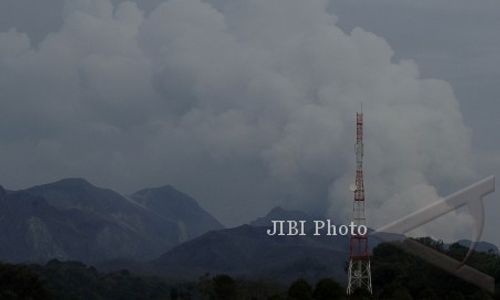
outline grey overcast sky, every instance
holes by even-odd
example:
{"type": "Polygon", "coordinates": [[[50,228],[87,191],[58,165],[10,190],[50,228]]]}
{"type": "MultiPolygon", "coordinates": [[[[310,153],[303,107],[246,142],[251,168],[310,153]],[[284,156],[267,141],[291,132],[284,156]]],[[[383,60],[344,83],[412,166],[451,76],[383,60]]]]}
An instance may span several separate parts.
{"type": "MultiPolygon", "coordinates": [[[[500,1],[494,0],[310,0],[152,0],[132,2],[99,0],[2,0],[0,6],[0,184],[13,189],[72,176],[84,177],[96,184],[127,193],[139,188],[170,183],[195,197],[227,226],[249,221],[277,205],[317,212],[324,211],[341,222],[348,218],[351,198],[347,188],[353,177],[353,116],[362,101],[366,115],[366,147],[367,189],[372,227],[411,211],[448,192],[500,170],[500,144],[496,128],[500,128],[500,1]]],[[[467,239],[469,217],[459,213],[440,223],[424,232],[438,236],[467,239]]],[[[498,236],[500,197],[496,195],[487,198],[488,213],[486,239],[500,244],[498,236]]]]}

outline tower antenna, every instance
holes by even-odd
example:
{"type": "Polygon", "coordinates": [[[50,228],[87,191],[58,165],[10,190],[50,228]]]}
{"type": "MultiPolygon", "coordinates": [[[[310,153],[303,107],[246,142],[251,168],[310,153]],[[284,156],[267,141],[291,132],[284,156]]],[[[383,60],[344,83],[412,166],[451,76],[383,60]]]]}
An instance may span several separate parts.
{"type": "MultiPolygon", "coordinates": [[[[351,235],[349,246],[349,257],[348,278],[347,295],[351,295],[356,289],[366,289],[371,295],[372,291],[370,256],[368,248],[368,238],[367,234],[363,235],[351,235]]],[[[352,222],[358,226],[362,225],[366,226],[365,205],[365,195],[363,175],[363,120],[362,103],[361,105],[361,112],[356,113],[356,142],[355,146],[356,154],[356,178],[353,187],[354,198],[353,203],[353,209],[352,222]]]]}

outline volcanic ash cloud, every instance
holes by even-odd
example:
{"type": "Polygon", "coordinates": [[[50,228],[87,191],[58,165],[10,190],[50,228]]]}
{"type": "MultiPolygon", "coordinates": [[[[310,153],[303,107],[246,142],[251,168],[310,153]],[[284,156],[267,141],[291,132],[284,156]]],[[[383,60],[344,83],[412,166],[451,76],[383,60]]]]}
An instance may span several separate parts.
{"type": "Polygon", "coordinates": [[[384,39],[360,28],[346,34],[336,24],[336,17],[327,12],[327,2],[320,0],[237,0],[227,1],[169,0],[147,13],[140,11],[134,3],[124,2],[114,6],[106,0],[67,1],[62,27],[34,46],[28,37],[14,29],[0,34],[0,80],[1,104],[0,115],[2,182],[9,186],[23,186],[70,175],[85,176],[95,182],[127,192],[141,186],[170,183],[199,198],[202,204],[227,224],[236,224],[262,214],[276,204],[318,212],[327,211],[340,221],[349,218],[352,196],[347,186],[354,180],[354,116],[362,102],[366,121],[365,157],[369,226],[382,225],[389,215],[396,217],[426,204],[430,195],[438,195],[434,186],[458,186],[474,178],[474,167],[471,162],[469,133],[463,122],[458,103],[449,84],[439,80],[421,78],[416,65],[410,61],[393,61],[393,51],[384,39]],[[426,197],[415,196],[416,190],[426,197]]]}

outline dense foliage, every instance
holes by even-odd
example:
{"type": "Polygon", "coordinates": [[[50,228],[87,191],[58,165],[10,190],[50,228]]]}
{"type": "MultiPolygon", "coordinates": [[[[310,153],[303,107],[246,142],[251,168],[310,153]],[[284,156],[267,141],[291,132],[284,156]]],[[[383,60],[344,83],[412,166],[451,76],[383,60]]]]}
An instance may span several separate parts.
{"type": "MultiPolygon", "coordinates": [[[[373,261],[372,265],[374,290],[375,294],[374,299],[437,299],[451,299],[455,300],[466,299],[500,299],[499,295],[491,295],[443,271],[404,251],[399,247],[392,244],[381,244],[373,250],[373,261]]],[[[495,253],[475,252],[469,259],[467,263],[479,270],[494,277],[497,284],[500,279],[500,257],[495,253]]],[[[465,256],[468,249],[456,243],[446,247],[442,242],[424,238],[418,241],[461,261],[465,256]]]]}
{"type": "MultiPolygon", "coordinates": [[[[346,299],[344,286],[329,277],[314,283],[299,279],[286,286],[275,283],[269,280],[257,281],[238,279],[225,275],[212,276],[207,274],[199,278],[197,282],[176,282],[159,277],[135,275],[125,270],[117,272],[107,273],[98,272],[94,267],[90,267],[78,262],[61,262],[54,260],[44,265],[22,265],[0,264],[0,298],[9,300],[24,299],[42,300],[49,299],[90,299],[123,300],[132,299],[217,300],[325,300],[346,299]]],[[[444,272],[405,252],[394,244],[381,244],[373,250],[372,264],[374,292],[371,296],[360,290],[348,299],[426,300],[441,299],[459,300],[464,299],[500,299],[499,294],[491,295],[444,272]]],[[[494,277],[496,282],[500,282],[500,257],[494,252],[476,252],[471,256],[469,261],[472,266],[494,277]]],[[[468,249],[456,243],[446,247],[443,243],[426,238],[419,241],[460,261],[466,254],[468,249]]]]}
{"type": "Polygon", "coordinates": [[[50,295],[47,289],[40,280],[39,276],[26,266],[6,264],[0,264],[0,299],[5,300],[29,299],[40,300],[51,299],[50,295]]]}

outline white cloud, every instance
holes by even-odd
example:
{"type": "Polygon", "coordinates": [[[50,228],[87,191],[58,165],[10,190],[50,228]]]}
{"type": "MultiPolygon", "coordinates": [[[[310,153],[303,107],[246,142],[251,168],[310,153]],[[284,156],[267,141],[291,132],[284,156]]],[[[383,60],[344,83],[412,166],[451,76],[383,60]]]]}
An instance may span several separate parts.
{"type": "Polygon", "coordinates": [[[26,36],[14,31],[0,34],[1,140],[0,149],[1,181],[8,186],[20,186],[67,176],[85,176],[95,182],[128,191],[140,186],[171,183],[194,195],[222,221],[232,224],[251,219],[279,202],[329,213],[340,219],[349,216],[352,195],[348,191],[354,168],[354,114],[362,102],[366,117],[366,145],[367,195],[371,226],[379,225],[389,215],[403,214],[426,202],[412,196],[415,190],[433,190],[434,185],[458,185],[468,182],[475,175],[470,156],[470,134],[463,122],[457,101],[449,84],[443,81],[420,78],[417,66],[410,61],[394,62],[392,48],[381,38],[358,27],[348,34],[336,26],[336,18],[327,12],[327,2],[322,0],[235,0],[217,4],[217,8],[199,0],[169,0],[145,16],[133,3],[126,2],[114,7],[109,1],[81,0],[65,5],[63,26],[58,31],[47,36],[36,48],[31,46],[26,36]]]}

